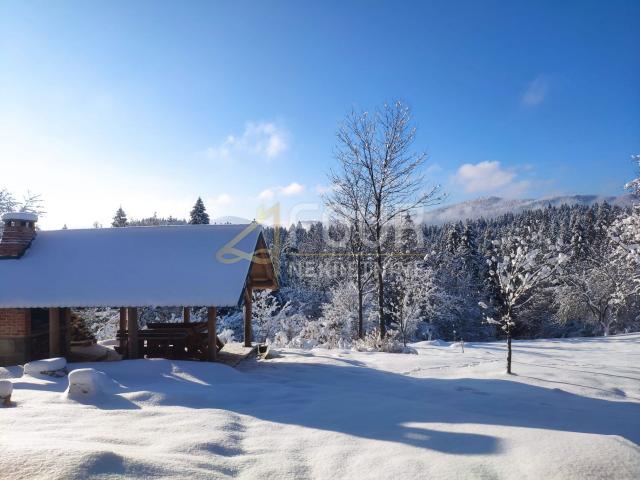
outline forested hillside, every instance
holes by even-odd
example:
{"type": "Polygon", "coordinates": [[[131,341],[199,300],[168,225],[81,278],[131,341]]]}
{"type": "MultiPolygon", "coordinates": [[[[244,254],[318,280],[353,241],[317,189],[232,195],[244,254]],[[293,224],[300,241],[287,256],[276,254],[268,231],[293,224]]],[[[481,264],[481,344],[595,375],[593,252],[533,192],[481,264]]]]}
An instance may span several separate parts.
{"type": "MultiPolygon", "coordinates": [[[[563,206],[506,215],[490,220],[481,219],[439,226],[415,225],[409,216],[387,230],[385,237],[385,289],[387,294],[386,323],[392,331],[406,334],[409,339],[433,338],[474,340],[499,338],[504,334],[491,319],[499,315],[502,305],[495,271],[500,243],[518,237],[540,243],[536,249],[552,245],[562,261],[550,277],[533,292],[529,292],[526,304],[514,314],[517,319],[513,333],[516,338],[528,338],[606,334],[640,329],[639,300],[630,265],[616,255],[619,246],[611,233],[618,219],[631,215],[631,210],[602,203],[592,206],[563,206]]],[[[267,228],[266,233],[279,267],[281,290],[277,296],[291,317],[293,312],[303,314],[308,323],[318,322],[314,328],[308,326],[301,330],[321,343],[346,343],[357,337],[357,290],[355,284],[355,263],[349,247],[348,232],[339,226],[316,223],[305,227],[299,224],[288,229],[267,228]]],[[[364,333],[371,332],[376,326],[371,277],[372,267],[365,249],[364,333]]],[[[294,323],[303,323],[298,317],[294,323]]]]}

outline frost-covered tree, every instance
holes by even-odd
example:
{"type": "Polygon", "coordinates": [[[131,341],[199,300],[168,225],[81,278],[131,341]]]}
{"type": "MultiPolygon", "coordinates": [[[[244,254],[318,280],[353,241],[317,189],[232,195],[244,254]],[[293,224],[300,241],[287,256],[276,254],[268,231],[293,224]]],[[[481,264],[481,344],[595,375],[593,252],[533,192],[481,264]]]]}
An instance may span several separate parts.
{"type": "MultiPolygon", "coordinates": [[[[23,197],[22,201],[18,201],[13,194],[6,189],[2,188],[0,191],[0,216],[6,213],[19,211],[22,212],[34,213],[41,217],[45,213],[42,199],[39,195],[29,192],[23,197]]],[[[0,222],[0,231],[2,228],[2,222],[0,222]]]]}
{"type": "Polygon", "coordinates": [[[420,207],[437,204],[441,199],[438,186],[425,189],[425,180],[422,171],[426,158],[426,154],[414,151],[413,146],[416,130],[412,123],[410,109],[401,102],[396,102],[392,105],[387,104],[371,113],[354,111],[348,115],[339,130],[338,137],[350,167],[362,182],[362,188],[369,198],[367,202],[358,206],[359,214],[366,228],[367,238],[371,238],[375,270],[375,276],[380,337],[384,337],[386,333],[385,317],[384,266],[386,251],[384,243],[387,227],[406,213],[420,207]]]}
{"type": "Polygon", "coordinates": [[[203,201],[202,201],[201,197],[198,197],[196,202],[190,213],[189,224],[210,224],[210,219],[203,201]]]}
{"type": "Polygon", "coordinates": [[[398,246],[397,251],[408,259],[409,259],[413,256],[418,256],[419,248],[419,244],[418,231],[412,218],[408,211],[403,217],[399,227],[400,233],[399,231],[398,246]]]}
{"type": "Polygon", "coordinates": [[[324,304],[322,311],[321,325],[322,329],[320,341],[327,346],[332,347],[340,347],[348,345],[358,336],[359,314],[358,310],[354,308],[358,301],[359,295],[357,285],[352,281],[338,283],[331,289],[329,302],[324,304]]]}
{"type": "MultiPolygon", "coordinates": [[[[512,334],[518,318],[518,311],[531,301],[534,295],[545,282],[549,281],[559,265],[566,258],[557,246],[546,240],[530,226],[515,229],[500,239],[493,240],[489,254],[488,263],[490,267],[489,273],[496,288],[497,294],[494,298],[496,318],[487,316],[487,323],[498,325],[504,332],[507,340],[507,373],[511,373],[512,353],[512,334]]],[[[488,305],[481,301],[482,308],[488,309],[488,305]]]]}
{"type": "MultiPolygon", "coordinates": [[[[640,176],[625,185],[626,189],[630,190],[637,200],[631,212],[621,214],[612,224],[609,229],[609,238],[612,246],[614,262],[618,265],[625,265],[628,267],[627,271],[631,281],[634,285],[634,294],[640,293],[640,176]]],[[[634,155],[633,158],[640,168],[640,155],[634,155]]]]}
{"type": "Polygon", "coordinates": [[[404,346],[413,338],[421,321],[435,312],[439,303],[440,290],[437,285],[434,272],[429,268],[425,268],[416,261],[409,262],[396,262],[392,267],[388,268],[387,277],[389,292],[387,306],[387,311],[399,333],[404,346]]]}
{"type": "Polygon", "coordinates": [[[128,222],[126,214],[123,209],[121,205],[117,210],[113,218],[113,220],[111,226],[114,227],[126,227],[128,224],[128,222]]]}
{"type": "MultiPolygon", "coordinates": [[[[638,177],[632,180],[625,185],[625,189],[631,191],[636,197],[640,197],[640,175],[638,177]]],[[[637,166],[640,172],[640,155],[633,155],[632,160],[637,166]]]]}
{"type": "Polygon", "coordinates": [[[589,258],[582,262],[571,263],[565,267],[561,279],[561,285],[556,288],[556,302],[558,309],[558,318],[562,323],[571,320],[573,316],[582,314],[585,321],[599,327],[603,335],[609,336],[612,325],[618,321],[618,312],[625,306],[628,299],[636,293],[637,286],[633,281],[629,263],[618,260],[611,250],[607,248],[602,254],[592,253],[589,258]]]}
{"type": "Polygon", "coordinates": [[[2,214],[15,211],[18,204],[13,196],[8,190],[4,189],[0,189],[0,214],[2,214]]]}

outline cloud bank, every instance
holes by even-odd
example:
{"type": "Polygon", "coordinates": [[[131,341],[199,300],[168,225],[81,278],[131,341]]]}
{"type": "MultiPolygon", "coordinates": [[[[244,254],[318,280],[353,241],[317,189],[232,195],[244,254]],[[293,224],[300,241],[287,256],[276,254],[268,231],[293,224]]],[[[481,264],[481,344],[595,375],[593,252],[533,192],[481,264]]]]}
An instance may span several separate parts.
{"type": "Polygon", "coordinates": [[[475,164],[467,163],[459,167],[453,178],[454,183],[462,187],[465,193],[489,193],[500,194],[504,196],[517,196],[522,194],[530,187],[530,183],[526,180],[518,180],[516,171],[512,169],[506,169],[502,167],[499,161],[483,161],[475,164]]]}
{"type": "Polygon", "coordinates": [[[218,160],[231,160],[248,157],[263,158],[269,160],[273,159],[283,154],[289,148],[289,133],[285,130],[272,122],[248,122],[245,126],[244,131],[238,135],[231,134],[222,142],[216,146],[212,146],[206,149],[206,155],[209,159],[218,160]]]}

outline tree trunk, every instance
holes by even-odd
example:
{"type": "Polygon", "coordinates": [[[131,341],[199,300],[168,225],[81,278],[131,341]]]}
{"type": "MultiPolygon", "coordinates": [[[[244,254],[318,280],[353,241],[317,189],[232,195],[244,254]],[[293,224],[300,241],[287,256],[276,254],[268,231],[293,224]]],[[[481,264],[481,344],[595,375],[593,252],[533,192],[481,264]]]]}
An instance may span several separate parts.
{"type": "Polygon", "coordinates": [[[602,313],[601,312],[599,321],[603,329],[603,336],[609,336],[610,332],[610,327],[613,322],[607,320],[607,313],[606,311],[602,313]]]}
{"type": "Polygon", "coordinates": [[[510,374],[512,373],[511,367],[512,359],[512,344],[511,331],[510,326],[507,330],[507,350],[508,348],[507,355],[507,373],[510,374]]]}
{"type": "Polygon", "coordinates": [[[357,334],[359,339],[364,339],[363,310],[363,302],[362,267],[362,259],[360,253],[357,256],[357,261],[356,265],[357,269],[357,279],[358,301],[358,330],[357,334]]]}
{"type": "Polygon", "coordinates": [[[382,252],[380,242],[378,239],[376,250],[376,260],[378,299],[379,326],[381,339],[386,336],[386,327],[384,319],[384,295],[383,272],[383,263],[382,252]]]}

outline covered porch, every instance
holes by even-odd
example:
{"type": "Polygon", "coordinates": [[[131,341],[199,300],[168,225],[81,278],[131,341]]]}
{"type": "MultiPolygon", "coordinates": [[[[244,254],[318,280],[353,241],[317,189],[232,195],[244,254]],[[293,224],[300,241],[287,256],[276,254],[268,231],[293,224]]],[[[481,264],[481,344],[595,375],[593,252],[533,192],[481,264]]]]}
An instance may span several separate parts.
{"type": "MultiPolygon", "coordinates": [[[[253,223],[248,225],[208,225],[161,227],[142,227],[42,232],[34,241],[27,255],[13,262],[0,264],[11,280],[0,294],[0,311],[24,313],[25,319],[36,309],[41,312],[43,327],[40,334],[41,355],[68,357],[70,353],[68,329],[71,308],[107,307],[120,309],[116,351],[128,359],[155,357],[209,361],[219,360],[225,346],[217,335],[218,308],[243,308],[243,343],[233,347],[235,355],[252,349],[252,296],[254,290],[277,290],[278,285],[274,269],[260,226],[253,223]],[[144,329],[139,326],[140,309],[146,307],[173,307],[183,305],[181,321],[173,323],[148,323],[144,329]],[[194,308],[205,309],[206,314],[195,321],[191,319],[194,308]],[[90,271],[92,276],[81,275],[85,271],[90,271]]],[[[30,352],[26,352],[20,363],[34,359],[30,352]]],[[[23,336],[32,333],[25,330],[16,333],[23,336]]]]}

